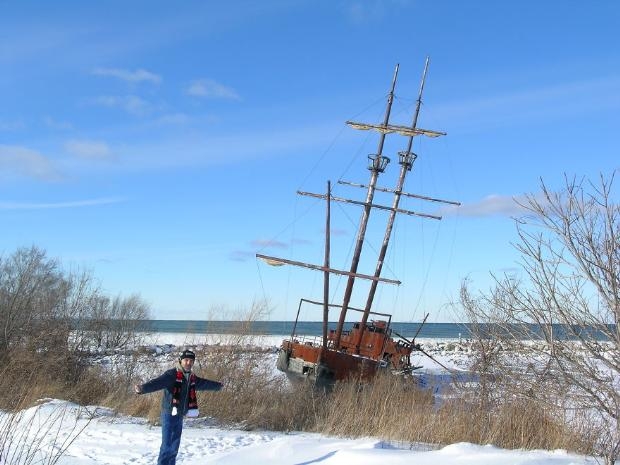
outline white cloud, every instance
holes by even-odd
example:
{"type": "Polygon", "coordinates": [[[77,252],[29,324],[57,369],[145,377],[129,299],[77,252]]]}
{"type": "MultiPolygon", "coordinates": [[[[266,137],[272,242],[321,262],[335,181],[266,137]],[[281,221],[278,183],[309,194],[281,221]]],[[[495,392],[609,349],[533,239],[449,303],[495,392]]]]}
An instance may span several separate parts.
{"type": "Polygon", "coordinates": [[[219,83],[214,80],[206,79],[198,80],[191,82],[186,90],[187,94],[192,96],[215,99],[219,99],[242,100],[235,90],[219,83]]]}
{"type": "Polygon", "coordinates": [[[47,157],[36,151],[24,147],[0,145],[0,175],[17,175],[25,177],[48,181],[58,181],[62,177],[52,162],[47,157]]]}
{"type": "Polygon", "coordinates": [[[127,96],[101,96],[90,100],[90,103],[96,105],[112,108],[119,108],[133,115],[141,116],[145,114],[149,111],[150,107],[149,103],[141,98],[133,95],[129,95],[127,96]]]}
{"type": "Polygon", "coordinates": [[[453,216],[455,215],[469,217],[508,216],[522,215],[527,211],[518,204],[524,200],[524,196],[505,196],[492,194],[484,198],[477,202],[463,204],[460,206],[451,206],[440,209],[439,214],[445,216],[453,216]]]}
{"type": "Polygon", "coordinates": [[[90,159],[109,159],[112,154],[110,148],[105,142],[86,140],[70,140],[65,143],[65,148],[69,153],[81,158],[90,159]]]}
{"type": "Polygon", "coordinates": [[[146,82],[150,82],[158,84],[162,81],[162,78],[158,75],[142,69],[138,69],[134,71],[114,68],[97,68],[91,72],[94,75],[112,77],[120,79],[124,81],[133,83],[146,82]]]}
{"type": "Polygon", "coordinates": [[[103,198],[99,199],[94,199],[77,201],[50,203],[20,203],[0,202],[0,210],[21,210],[44,209],[74,208],[113,204],[122,202],[125,200],[121,198],[103,198]]]}

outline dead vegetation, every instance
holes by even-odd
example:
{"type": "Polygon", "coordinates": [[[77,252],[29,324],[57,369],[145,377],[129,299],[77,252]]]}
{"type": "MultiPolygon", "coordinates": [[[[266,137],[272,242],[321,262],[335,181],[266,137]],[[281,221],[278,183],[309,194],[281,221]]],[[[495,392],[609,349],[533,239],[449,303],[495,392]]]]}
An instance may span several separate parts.
{"type": "Polygon", "coordinates": [[[620,276],[620,205],[614,201],[614,174],[607,178],[603,176],[596,182],[566,178],[562,190],[553,191],[542,182],[540,195],[529,195],[521,205],[527,214],[517,222],[519,241],[515,246],[521,257],[522,273],[494,276],[491,289],[486,292],[475,291],[470,282],[464,281],[461,291],[461,306],[472,323],[479,346],[480,374],[497,380],[492,383],[493,390],[509,394],[521,402],[528,402],[542,410],[566,412],[564,420],[571,429],[590,439],[595,431],[594,452],[603,457],[607,465],[612,465],[620,455],[620,276]],[[509,355],[529,352],[528,360],[519,360],[509,355]]]}
{"type": "MultiPolygon", "coordinates": [[[[594,437],[589,426],[577,431],[562,411],[550,406],[543,408],[531,399],[516,398],[509,393],[500,393],[490,390],[485,392],[470,385],[455,384],[439,398],[432,390],[418,388],[412,380],[387,375],[378,377],[372,384],[361,384],[355,380],[338,384],[329,392],[315,389],[308,383],[291,385],[279,375],[274,376],[273,367],[265,363],[265,354],[254,352],[246,353],[240,348],[233,358],[228,347],[223,355],[216,346],[204,347],[198,356],[206,370],[197,369],[200,375],[224,381],[225,388],[219,393],[199,393],[199,403],[202,414],[213,418],[219,423],[235,428],[286,431],[307,431],[336,436],[353,437],[371,436],[412,446],[421,443],[438,446],[461,442],[496,445],[503,448],[546,449],[564,449],[591,455],[594,449],[594,437]]],[[[148,396],[129,396],[122,408],[125,413],[149,417],[153,421],[158,421],[161,396],[156,394],[148,396]]]]}
{"type": "MultiPolygon", "coordinates": [[[[268,311],[267,302],[255,302],[244,315],[227,316],[242,322],[233,334],[195,342],[199,348],[196,369],[199,375],[222,381],[226,387],[219,393],[198,393],[202,415],[211,417],[220,424],[238,428],[286,431],[307,431],[346,437],[372,436],[412,445],[419,443],[445,445],[463,441],[509,448],[540,449],[563,449],[587,454],[600,453],[601,437],[612,434],[600,428],[595,410],[571,410],[570,405],[552,402],[542,394],[545,387],[563,381],[557,371],[536,372],[547,376],[536,378],[542,383],[539,390],[526,389],[529,374],[527,365],[513,365],[514,370],[502,371],[511,346],[507,340],[480,337],[473,345],[479,356],[474,368],[480,376],[475,386],[454,384],[451,392],[442,392],[441,398],[429,390],[419,389],[411,379],[380,377],[370,384],[361,384],[355,380],[338,384],[329,392],[318,390],[308,384],[292,385],[273,369],[273,358],[250,331],[252,321],[264,318],[268,311]]],[[[155,424],[159,419],[160,395],[136,396],[132,391],[133,383],[160,374],[163,368],[159,357],[137,350],[127,350],[136,340],[133,326],[109,326],[108,317],[132,319],[147,310],[139,299],[104,299],[88,274],[67,275],[39,249],[22,249],[12,256],[0,261],[0,382],[0,409],[15,412],[48,397],[70,400],[82,405],[104,405],[130,415],[146,417],[155,424]],[[111,365],[94,364],[93,360],[101,353],[124,353],[111,365]],[[83,325],[73,331],[75,319],[88,316],[83,325]],[[113,312],[107,317],[101,310],[107,306],[113,312]]],[[[479,302],[471,300],[474,310],[479,302]]]]}

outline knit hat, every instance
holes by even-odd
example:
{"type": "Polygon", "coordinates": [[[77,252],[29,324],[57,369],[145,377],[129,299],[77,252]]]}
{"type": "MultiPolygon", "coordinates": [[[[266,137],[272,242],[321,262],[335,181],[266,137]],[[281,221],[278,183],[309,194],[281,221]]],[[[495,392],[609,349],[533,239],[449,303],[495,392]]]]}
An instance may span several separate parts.
{"type": "Polygon", "coordinates": [[[194,352],[188,349],[185,349],[179,356],[179,361],[183,359],[188,358],[194,360],[195,360],[196,356],[194,352]]]}

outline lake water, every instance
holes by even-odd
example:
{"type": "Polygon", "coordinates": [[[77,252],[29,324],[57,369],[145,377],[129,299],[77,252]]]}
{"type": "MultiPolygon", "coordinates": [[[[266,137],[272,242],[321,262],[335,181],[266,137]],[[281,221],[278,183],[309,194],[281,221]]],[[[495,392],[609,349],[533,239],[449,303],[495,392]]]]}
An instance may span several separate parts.
{"type": "MultiPolygon", "coordinates": [[[[251,322],[227,321],[179,320],[146,320],[139,322],[139,331],[167,333],[206,334],[223,334],[236,333],[275,336],[287,336],[293,332],[294,321],[255,321],[251,322]]],[[[391,327],[393,331],[407,338],[452,339],[467,339],[472,337],[471,325],[467,323],[434,323],[392,322],[391,327]]],[[[322,336],[322,321],[302,321],[297,323],[296,333],[300,335],[315,336],[322,336]]],[[[574,339],[574,328],[558,325],[553,325],[554,334],[558,338],[574,339]]],[[[588,332],[596,339],[606,339],[599,331],[589,328],[578,328],[578,332],[588,332]]],[[[540,328],[530,324],[528,330],[534,333],[540,333],[540,328]]],[[[328,328],[333,330],[337,327],[337,322],[329,322],[328,328]]],[[[350,328],[353,323],[345,323],[345,330],[350,328]]]]}
{"type": "MultiPolygon", "coordinates": [[[[148,320],[140,323],[140,330],[152,332],[202,334],[222,334],[238,332],[240,328],[249,328],[248,333],[266,335],[290,335],[293,329],[294,321],[255,321],[250,323],[234,321],[173,320],[148,320]]],[[[409,338],[416,335],[421,338],[438,338],[455,339],[460,337],[467,338],[470,334],[467,324],[459,323],[427,323],[393,322],[391,326],[393,330],[402,335],[409,338]]],[[[312,336],[320,336],[322,332],[322,322],[318,321],[312,322],[305,321],[297,323],[297,334],[312,336]]],[[[338,322],[329,322],[328,329],[335,329],[338,322]]],[[[349,328],[354,323],[345,323],[345,329],[349,328]]]]}

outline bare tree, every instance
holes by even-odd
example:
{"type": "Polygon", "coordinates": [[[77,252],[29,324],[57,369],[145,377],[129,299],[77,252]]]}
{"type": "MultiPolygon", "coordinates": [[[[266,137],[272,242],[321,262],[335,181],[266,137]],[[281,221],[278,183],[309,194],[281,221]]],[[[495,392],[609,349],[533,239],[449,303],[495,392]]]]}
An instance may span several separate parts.
{"type": "MultiPolygon", "coordinates": [[[[44,380],[51,385],[74,387],[88,370],[89,349],[93,346],[93,335],[100,335],[100,344],[106,349],[125,349],[137,340],[136,326],[139,321],[148,317],[148,305],[137,296],[109,298],[102,293],[91,272],[79,271],[68,273],[62,270],[58,261],[48,258],[44,250],[34,247],[19,249],[7,257],[0,257],[0,366],[8,366],[16,359],[22,361],[27,356],[30,362],[19,369],[19,381],[23,383],[44,380]]],[[[0,390],[13,389],[15,382],[14,377],[0,378],[0,390]]],[[[12,396],[0,398],[0,407],[14,408],[12,396]]]]}
{"type": "Polygon", "coordinates": [[[542,182],[542,195],[530,195],[521,205],[528,214],[517,222],[519,241],[515,246],[521,255],[523,278],[506,275],[494,277],[494,284],[489,292],[475,295],[470,289],[470,283],[464,282],[461,291],[461,305],[476,328],[485,330],[477,334],[479,340],[499,340],[503,355],[495,365],[495,379],[518,393],[538,400],[543,405],[559,408],[567,415],[566,419],[580,429],[587,421],[587,429],[599,435],[596,452],[605,458],[606,464],[612,465],[620,453],[620,207],[613,201],[613,176],[601,176],[597,183],[566,178],[564,188],[559,192],[553,192],[542,182]]]}
{"type": "Polygon", "coordinates": [[[48,259],[43,250],[34,247],[19,249],[9,257],[0,260],[0,356],[5,356],[12,348],[39,345],[35,342],[43,338],[50,339],[59,333],[57,326],[49,323],[58,323],[62,327],[64,322],[62,316],[56,313],[57,303],[65,287],[65,283],[56,261],[48,259]]]}
{"type": "Polygon", "coordinates": [[[88,335],[84,338],[85,343],[102,350],[123,350],[130,349],[140,342],[139,326],[141,321],[149,318],[149,307],[137,294],[124,298],[118,296],[113,299],[99,295],[93,301],[83,321],[83,326],[86,330],[88,335]]]}

